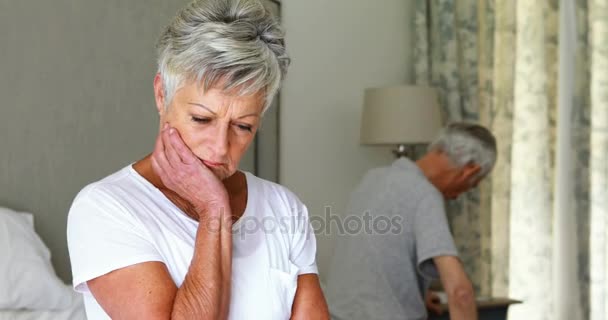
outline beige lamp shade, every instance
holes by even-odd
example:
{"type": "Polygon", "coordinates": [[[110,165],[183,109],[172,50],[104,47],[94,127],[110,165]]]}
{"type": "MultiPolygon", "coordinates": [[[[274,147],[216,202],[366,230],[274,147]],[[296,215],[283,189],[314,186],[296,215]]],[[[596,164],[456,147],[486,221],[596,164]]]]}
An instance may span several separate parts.
{"type": "Polygon", "coordinates": [[[394,86],[381,88],[365,89],[364,106],[362,114],[361,133],[360,139],[361,144],[383,145],[422,144],[431,142],[437,135],[441,127],[441,115],[436,90],[430,87],[416,86],[394,86]]]}

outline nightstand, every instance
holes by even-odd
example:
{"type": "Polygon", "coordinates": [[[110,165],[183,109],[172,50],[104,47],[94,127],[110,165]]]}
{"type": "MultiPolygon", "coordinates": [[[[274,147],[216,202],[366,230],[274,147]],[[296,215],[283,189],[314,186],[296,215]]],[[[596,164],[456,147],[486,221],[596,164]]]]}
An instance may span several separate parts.
{"type": "MultiPolygon", "coordinates": [[[[477,300],[478,312],[479,316],[479,320],[506,320],[507,316],[508,309],[511,304],[521,303],[521,301],[513,300],[505,298],[482,298],[477,300]]],[[[449,320],[448,305],[446,304],[442,304],[442,310],[445,312],[440,316],[434,315],[429,312],[429,320],[449,320]]]]}

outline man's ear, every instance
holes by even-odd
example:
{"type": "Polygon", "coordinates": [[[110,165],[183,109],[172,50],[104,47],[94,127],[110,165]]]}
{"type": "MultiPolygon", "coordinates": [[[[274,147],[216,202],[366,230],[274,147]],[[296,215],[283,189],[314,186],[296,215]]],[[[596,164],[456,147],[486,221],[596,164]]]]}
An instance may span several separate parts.
{"type": "Polygon", "coordinates": [[[467,181],[471,179],[479,174],[481,170],[481,168],[478,164],[472,163],[467,163],[462,169],[462,175],[465,181],[467,181]]]}
{"type": "Polygon", "coordinates": [[[154,92],[155,100],[157,108],[159,115],[163,114],[165,110],[165,92],[163,82],[160,73],[157,73],[154,79],[154,92]]]}

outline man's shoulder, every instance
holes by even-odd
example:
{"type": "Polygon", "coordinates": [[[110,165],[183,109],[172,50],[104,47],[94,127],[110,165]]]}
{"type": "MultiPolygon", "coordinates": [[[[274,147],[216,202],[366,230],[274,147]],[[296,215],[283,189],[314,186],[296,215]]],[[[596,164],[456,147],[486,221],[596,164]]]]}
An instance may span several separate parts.
{"type": "Polygon", "coordinates": [[[378,185],[382,185],[383,188],[396,190],[400,198],[406,198],[410,201],[415,200],[421,200],[429,196],[441,199],[441,195],[436,187],[431,183],[414,162],[408,159],[397,159],[391,166],[374,169],[369,172],[366,178],[374,182],[378,185]]]}

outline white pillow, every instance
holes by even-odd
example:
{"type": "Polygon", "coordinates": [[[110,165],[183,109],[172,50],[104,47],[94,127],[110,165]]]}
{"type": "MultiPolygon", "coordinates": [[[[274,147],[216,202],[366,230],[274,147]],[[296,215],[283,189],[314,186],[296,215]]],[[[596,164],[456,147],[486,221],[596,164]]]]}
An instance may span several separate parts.
{"type": "Polygon", "coordinates": [[[0,309],[60,310],[70,306],[72,298],[70,291],[56,275],[50,261],[50,253],[48,249],[34,230],[33,223],[33,216],[28,213],[21,213],[0,207],[0,309]]]}

